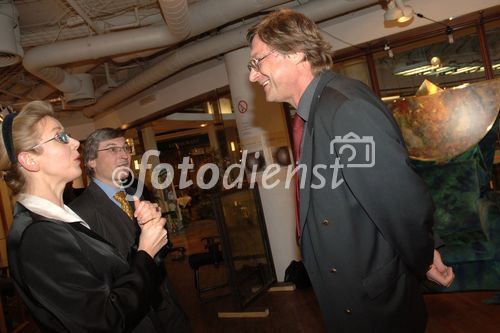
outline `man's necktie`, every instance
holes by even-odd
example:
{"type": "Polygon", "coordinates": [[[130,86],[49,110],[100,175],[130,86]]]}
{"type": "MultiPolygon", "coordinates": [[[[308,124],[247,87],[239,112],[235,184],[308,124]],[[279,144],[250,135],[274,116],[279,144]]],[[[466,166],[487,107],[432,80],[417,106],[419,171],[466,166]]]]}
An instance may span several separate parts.
{"type": "MultiPolygon", "coordinates": [[[[297,113],[292,121],[293,141],[293,151],[295,160],[297,165],[300,158],[301,152],[301,146],[302,138],[304,130],[304,121],[297,113]]],[[[299,181],[298,172],[296,175],[296,180],[295,184],[296,184],[295,190],[296,194],[296,224],[297,238],[300,238],[300,204],[299,181]]]]}
{"type": "Polygon", "coordinates": [[[116,193],[115,192],[114,198],[119,202],[122,209],[127,215],[129,218],[133,220],[134,216],[133,215],[133,211],[131,206],[127,200],[126,201],[126,197],[125,192],[121,191],[120,191],[116,193]]]}

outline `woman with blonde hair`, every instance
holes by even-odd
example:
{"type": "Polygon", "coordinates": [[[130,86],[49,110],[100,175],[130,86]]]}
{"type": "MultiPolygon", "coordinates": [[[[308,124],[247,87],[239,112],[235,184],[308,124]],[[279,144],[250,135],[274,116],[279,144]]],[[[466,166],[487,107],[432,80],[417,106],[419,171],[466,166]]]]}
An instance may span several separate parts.
{"type": "Polygon", "coordinates": [[[26,305],[43,331],[59,332],[157,332],[147,315],[152,311],[150,301],[159,283],[153,256],[167,243],[167,233],[164,227],[165,221],[152,203],[136,201],[135,215],[140,223],[141,229],[138,250],[132,261],[128,262],[114,247],[91,230],[81,218],[63,203],[63,191],[66,184],[81,175],[80,156],[78,152],[79,142],[69,136],[55,116],[50,104],[40,101],[35,101],[27,104],[19,114],[8,114],[3,121],[0,142],[0,169],[6,182],[17,198],[13,223],[8,238],[9,268],[16,287],[26,305]]]}

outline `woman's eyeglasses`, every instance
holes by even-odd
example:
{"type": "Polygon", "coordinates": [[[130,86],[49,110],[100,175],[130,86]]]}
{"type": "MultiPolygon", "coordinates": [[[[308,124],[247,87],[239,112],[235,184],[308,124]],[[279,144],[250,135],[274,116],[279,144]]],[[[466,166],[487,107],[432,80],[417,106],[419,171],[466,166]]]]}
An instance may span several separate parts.
{"type": "Polygon", "coordinates": [[[131,147],[127,145],[125,145],[121,147],[119,146],[113,146],[106,148],[97,150],[100,151],[108,151],[114,154],[117,154],[123,151],[124,153],[129,154],[131,153],[131,147]]]}
{"type": "Polygon", "coordinates": [[[64,131],[59,133],[58,133],[52,138],[34,146],[28,150],[32,150],[37,148],[49,142],[54,140],[60,143],[64,144],[68,144],[70,141],[70,136],[66,133],[64,131]]]}

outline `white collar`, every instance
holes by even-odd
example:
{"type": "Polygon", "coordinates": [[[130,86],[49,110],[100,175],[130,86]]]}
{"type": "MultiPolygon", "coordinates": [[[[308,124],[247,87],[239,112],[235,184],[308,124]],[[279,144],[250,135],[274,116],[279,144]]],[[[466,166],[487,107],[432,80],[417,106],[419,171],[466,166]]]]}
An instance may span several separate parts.
{"type": "Polygon", "coordinates": [[[80,218],[75,212],[65,205],[61,207],[50,201],[45,199],[38,196],[27,194],[20,194],[17,201],[19,202],[28,209],[33,212],[44,217],[54,219],[69,223],[73,223],[78,222],[90,229],[89,225],[80,218]]]}

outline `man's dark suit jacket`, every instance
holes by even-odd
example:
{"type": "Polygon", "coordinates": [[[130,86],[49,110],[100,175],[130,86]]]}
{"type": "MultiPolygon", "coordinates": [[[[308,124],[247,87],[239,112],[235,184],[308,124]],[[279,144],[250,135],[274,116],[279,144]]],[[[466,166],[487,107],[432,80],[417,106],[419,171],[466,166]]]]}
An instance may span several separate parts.
{"type": "MultiPolygon", "coordinates": [[[[123,211],[119,206],[115,204],[97,184],[92,181],[84,192],[71,202],[70,206],[82,219],[88,223],[92,230],[112,244],[116,246],[119,252],[123,255],[125,259],[133,260],[137,247],[137,243],[140,230],[135,219],[132,221],[123,211]]],[[[181,309],[172,291],[167,277],[162,276],[163,282],[161,287],[156,296],[154,310],[149,314],[153,322],[157,328],[156,332],[189,332],[187,319],[184,313],[181,309]]],[[[155,262],[160,265],[160,270],[164,271],[163,260],[158,260],[155,256],[155,262]]],[[[134,207],[132,201],[130,206],[134,207]]]]}
{"type": "Polygon", "coordinates": [[[8,236],[9,269],[17,290],[43,332],[131,332],[135,327],[137,332],[154,332],[153,324],[146,315],[150,310],[152,302],[160,281],[156,279],[158,269],[150,256],[145,251],[139,251],[132,262],[127,262],[116,248],[80,223],[69,223],[43,217],[30,211],[18,202],[14,214],[14,221],[8,236]]]}
{"type": "Polygon", "coordinates": [[[329,72],[322,73],[312,101],[303,141],[303,151],[299,163],[307,165],[306,185],[300,192],[300,204],[301,248],[304,262],[319,301],[328,332],[424,332],[427,318],[425,307],[420,290],[420,284],[433,260],[433,244],[432,229],[434,208],[431,197],[423,182],[411,168],[400,131],[392,116],[380,100],[363,83],[329,72]],[[375,155],[365,149],[371,137],[375,145],[375,155]],[[356,158],[352,154],[352,148],[356,149],[356,158]],[[364,140],[352,141],[357,136],[364,140]],[[338,165],[334,173],[336,161],[338,165]]]}

